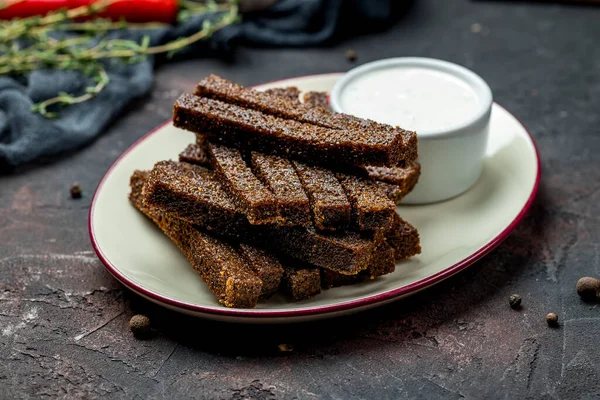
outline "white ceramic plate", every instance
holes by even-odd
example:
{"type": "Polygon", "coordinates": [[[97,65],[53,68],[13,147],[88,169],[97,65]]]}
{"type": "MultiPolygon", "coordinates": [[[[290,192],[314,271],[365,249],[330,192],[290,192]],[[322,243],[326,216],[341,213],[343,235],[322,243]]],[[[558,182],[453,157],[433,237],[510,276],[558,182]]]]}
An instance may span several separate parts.
{"type": "MultiPolygon", "coordinates": [[[[485,167],[480,179],[472,189],[456,198],[440,203],[418,206],[399,206],[398,211],[402,217],[417,227],[421,233],[422,254],[398,264],[394,273],[369,282],[326,290],[311,299],[292,304],[280,295],[259,303],[255,309],[229,309],[220,305],[175,246],[147,219],[128,203],[129,178],[135,169],[150,169],[158,160],[177,159],[179,152],[194,140],[193,134],[177,129],[169,121],[138,140],[117,160],[100,183],[93,198],[89,218],[89,230],[92,243],[100,259],[117,279],[132,290],[151,300],[174,310],[197,316],[234,322],[273,323],[310,320],[352,313],[388,303],[426,288],[451,276],[475,262],[505,239],[525,215],[536,194],[540,178],[540,161],[534,142],[523,125],[501,106],[494,104],[485,167]]],[[[328,74],[296,78],[262,85],[261,89],[275,87],[296,86],[303,90],[329,91],[340,74],[328,74]]]]}

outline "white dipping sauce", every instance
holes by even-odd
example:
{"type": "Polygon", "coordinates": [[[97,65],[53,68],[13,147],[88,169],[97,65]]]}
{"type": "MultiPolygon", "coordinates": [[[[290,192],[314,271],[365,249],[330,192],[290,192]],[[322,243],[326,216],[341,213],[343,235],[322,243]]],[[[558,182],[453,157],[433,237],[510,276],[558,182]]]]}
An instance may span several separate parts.
{"type": "Polygon", "coordinates": [[[341,105],[345,113],[423,133],[435,131],[464,123],[471,119],[481,106],[476,92],[468,83],[450,74],[427,68],[413,67],[394,67],[385,69],[380,69],[361,75],[350,81],[342,91],[340,98],[341,105]]]}

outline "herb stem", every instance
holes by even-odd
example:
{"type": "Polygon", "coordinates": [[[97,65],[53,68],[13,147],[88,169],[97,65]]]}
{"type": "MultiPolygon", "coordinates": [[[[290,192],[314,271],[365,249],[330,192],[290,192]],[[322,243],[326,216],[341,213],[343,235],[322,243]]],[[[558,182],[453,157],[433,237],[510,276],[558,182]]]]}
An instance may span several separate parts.
{"type": "Polygon", "coordinates": [[[110,81],[109,77],[104,69],[99,69],[99,75],[98,82],[95,86],[86,88],[86,94],[74,97],[73,97],[66,93],[62,93],[55,97],[46,100],[34,106],[35,111],[37,111],[41,114],[49,118],[53,118],[58,115],[47,111],[47,107],[56,104],[74,104],[86,101],[96,96],[107,86],[110,81]]]}

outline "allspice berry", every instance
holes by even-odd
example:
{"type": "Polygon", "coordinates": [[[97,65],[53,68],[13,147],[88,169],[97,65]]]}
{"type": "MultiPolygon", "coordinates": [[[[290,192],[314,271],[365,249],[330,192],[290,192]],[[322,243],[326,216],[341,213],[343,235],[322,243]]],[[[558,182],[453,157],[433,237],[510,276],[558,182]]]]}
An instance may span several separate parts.
{"type": "Polygon", "coordinates": [[[346,51],[346,57],[348,61],[352,62],[356,61],[357,57],[357,55],[356,51],[350,49],[346,51]]]}
{"type": "Polygon", "coordinates": [[[597,299],[600,293],[600,280],[596,278],[590,277],[583,277],[578,280],[576,287],[577,294],[584,300],[588,301],[592,301],[597,299]]]}
{"type": "Polygon", "coordinates": [[[76,199],[78,199],[82,197],[82,191],[81,186],[77,183],[75,183],[71,186],[70,191],[71,198],[76,199]]]}
{"type": "Polygon", "coordinates": [[[516,294],[512,294],[509,298],[509,304],[512,309],[519,309],[521,305],[522,301],[522,299],[520,295],[516,294]]]}
{"type": "Polygon", "coordinates": [[[148,317],[144,315],[139,314],[134,316],[130,319],[129,324],[130,328],[136,338],[147,338],[150,333],[150,321],[148,317]]]}
{"type": "Polygon", "coordinates": [[[558,325],[558,315],[554,313],[550,312],[552,313],[547,314],[546,319],[547,324],[552,327],[557,327],[558,325]]]}
{"type": "Polygon", "coordinates": [[[279,344],[278,347],[278,351],[281,352],[291,352],[294,350],[294,346],[291,344],[279,344]]]}

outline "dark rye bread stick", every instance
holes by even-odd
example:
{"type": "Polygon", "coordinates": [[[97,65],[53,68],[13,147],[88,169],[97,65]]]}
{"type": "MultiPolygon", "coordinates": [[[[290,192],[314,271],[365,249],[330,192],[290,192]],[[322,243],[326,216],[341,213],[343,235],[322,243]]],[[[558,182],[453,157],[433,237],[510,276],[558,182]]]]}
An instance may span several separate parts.
{"type": "Polygon", "coordinates": [[[395,271],[395,253],[393,248],[385,241],[378,244],[370,263],[368,267],[365,271],[361,272],[366,279],[371,279],[391,273],[395,271]]]}
{"type": "Polygon", "coordinates": [[[194,269],[217,298],[219,302],[228,307],[243,308],[254,308],[261,293],[263,283],[255,274],[243,258],[228,244],[205,233],[198,231],[193,225],[172,216],[154,207],[146,205],[142,200],[142,188],[149,175],[147,172],[135,171],[130,181],[131,191],[129,198],[132,204],[139,210],[155,222],[158,226],[184,254],[194,269]]]}
{"type": "MultiPolygon", "coordinates": [[[[221,141],[235,145],[241,142],[248,143],[253,150],[311,160],[316,160],[320,163],[330,165],[360,165],[397,166],[401,160],[411,161],[415,158],[406,159],[401,134],[380,135],[364,130],[335,129],[273,116],[251,109],[221,101],[184,94],[175,102],[173,122],[175,126],[194,132],[212,136],[221,141]]],[[[414,154],[416,158],[416,143],[414,154]]],[[[273,96],[276,100],[281,98],[273,96]]]]}
{"type": "Polygon", "coordinates": [[[356,275],[343,275],[331,270],[325,269],[321,269],[321,284],[323,288],[327,288],[358,283],[367,280],[371,280],[384,275],[394,272],[395,266],[394,249],[384,241],[379,243],[374,253],[370,263],[366,270],[362,271],[356,275]]]}
{"type": "Polygon", "coordinates": [[[381,229],[386,230],[390,228],[396,207],[394,202],[388,198],[385,192],[372,180],[345,174],[336,174],[339,181],[351,205],[352,211],[352,224],[360,230],[372,230],[381,229]]]}
{"type": "Polygon", "coordinates": [[[385,234],[386,240],[378,243],[367,269],[354,276],[343,275],[331,270],[321,269],[321,281],[324,288],[357,283],[362,281],[391,273],[395,271],[395,261],[399,261],[404,260],[420,253],[421,251],[419,235],[416,229],[410,224],[401,219],[396,213],[393,222],[393,227],[385,234]]]}
{"type": "Polygon", "coordinates": [[[347,232],[329,233],[317,232],[312,228],[273,226],[269,225],[255,226],[250,225],[245,217],[237,208],[212,171],[193,165],[171,161],[156,163],[144,188],[145,201],[163,210],[171,212],[176,217],[197,225],[204,229],[212,229],[216,234],[239,239],[252,245],[252,239],[270,245],[272,249],[316,266],[333,269],[346,274],[354,274],[366,268],[375,245],[375,239],[363,233],[347,232]]]}
{"type": "Polygon", "coordinates": [[[285,294],[290,295],[293,301],[298,301],[307,299],[313,297],[321,292],[321,276],[319,268],[296,262],[292,262],[288,260],[283,261],[284,269],[284,273],[281,282],[280,291],[285,294]]]}
{"type": "Polygon", "coordinates": [[[205,166],[210,166],[210,158],[208,152],[208,141],[205,136],[198,134],[196,136],[196,143],[188,145],[186,149],[181,153],[179,155],[179,161],[184,162],[205,166]]]}
{"type": "Polygon", "coordinates": [[[256,177],[268,188],[278,201],[278,208],[283,224],[294,225],[298,225],[308,227],[312,225],[311,214],[308,198],[296,173],[291,161],[281,157],[254,152],[252,152],[250,158],[251,168],[256,177]]]}
{"type": "Polygon", "coordinates": [[[391,229],[386,234],[387,243],[394,248],[394,252],[396,261],[403,260],[421,253],[420,238],[419,234],[416,228],[409,223],[405,221],[396,213],[395,213],[391,229]]]}
{"type": "Polygon", "coordinates": [[[320,107],[328,109],[330,108],[329,102],[329,98],[328,93],[324,92],[312,92],[312,91],[304,94],[302,98],[304,104],[306,104],[312,107],[320,107]]]}
{"type": "Polygon", "coordinates": [[[263,92],[269,94],[267,95],[272,95],[280,97],[285,98],[291,101],[299,102],[299,98],[301,91],[296,87],[287,87],[283,88],[278,88],[268,89],[263,92]]]}
{"type": "Polygon", "coordinates": [[[378,185],[394,203],[398,204],[401,200],[413,190],[419,179],[421,168],[419,162],[412,162],[407,164],[405,168],[399,167],[390,168],[384,167],[378,167],[368,166],[364,167],[367,175],[376,181],[378,185]]]}
{"type": "Polygon", "coordinates": [[[335,230],[341,228],[348,228],[350,225],[351,211],[351,205],[347,198],[343,188],[337,179],[334,173],[326,169],[319,167],[308,166],[300,162],[292,161],[293,165],[304,190],[308,197],[313,216],[314,226],[320,230],[335,230]]]}
{"type": "Polygon", "coordinates": [[[364,168],[368,176],[372,179],[398,185],[402,191],[408,193],[413,189],[417,182],[420,175],[421,168],[419,162],[412,162],[403,167],[395,167],[391,168],[385,167],[365,166],[364,168]]]}
{"type": "MultiPolygon", "coordinates": [[[[195,95],[208,97],[232,104],[238,104],[244,107],[259,111],[266,114],[329,128],[343,130],[354,135],[356,139],[368,137],[375,139],[380,143],[396,143],[399,148],[398,160],[412,161],[417,158],[417,137],[415,133],[369,120],[362,119],[348,115],[336,113],[324,107],[316,107],[289,100],[270,93],[262,92],[244,87],[214,75],[210,75],[197,84],[195,95]]],[[[367,165],[382,165],[367,161],[367,165]]],[[[391,166],[397,166],[398,162],[384,165],[391,166]]]]}
{"type": "Polygon", "coordinates": [[[266,298],[271,296],[280,286],[284,270],[280,262],[275,256],[268,252],[253,246],[247,244],[241,243],[238,248],[238,251],[246,261],[255,274],[263,283],[261,294],[261,297],[266,298]]]}
{"type": "Polygon", "coordinates": [[[234,232],[242,230],[248,223],[247,219],[244,214],[240,212],[229,196],[222,195],[225,190],[213,171],[199,166],[171,161],[159,161],[152,169],[144,187],[144,200],[147,205],[157,207],[166,212],[175,213],[179,218],[201,226],[207,230],[214,230],[220,232],[225,230],[234,232]]]}
{"type": "Polygon", "coordinates": [[[196,144],[189,144],[184,151],[179,154],[179,161],[203,166],[208,168],[210,165],[210,159],[205,148],[196,144]]]}
{"type": "Polygon", "coordinates": [[[211,164],[218,177],[230,195],[237,207],[247,217],[249,222],[253,225],[271,224],[277,222],[278,218],[278,206],[277,199],[273,195],[254,175],[243,159],[240,150],[213,143],[209,143],[208,148],[211,164]]]}
{"type": "Polygon", "coordinates": [[[376,245],[377,239],[367,238],[357,232],[333,232],[329,233],[317,232],[312,228],[288,227],[279,227],[268,234],[270,244],[273,248],[287,255],[313,265],[333,270],[345,275],[353,275],[367,268],[376,245]]]}
{"type": "Polygon", "coordinates": [[[376,181],[377,184],[390,200],[397,204],[404,198],[405,194],[406,193],[402,192],[399,186],[380,181],[376,181]]]}

